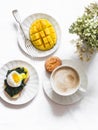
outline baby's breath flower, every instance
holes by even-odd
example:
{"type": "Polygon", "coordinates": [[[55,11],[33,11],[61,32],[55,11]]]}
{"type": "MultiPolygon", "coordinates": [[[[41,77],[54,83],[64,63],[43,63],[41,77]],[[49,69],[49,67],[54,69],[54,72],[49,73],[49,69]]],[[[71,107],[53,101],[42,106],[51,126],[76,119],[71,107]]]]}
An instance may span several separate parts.
{"type": "Polygon", "coordinates": [[[92,3],[87,7],[85,9],[84,14],[80,17],[70,26],[69,31],[71,33],[76,33],[79,37],[79,38],[76,43],[77,50],[78,50],[77,52],[79,53],[80,59],[86,58],[87,56],[87,60],[90,59],[91,55],[92,54],[96,51],[98,50],[98,4],[96,3],[92,3]]]}

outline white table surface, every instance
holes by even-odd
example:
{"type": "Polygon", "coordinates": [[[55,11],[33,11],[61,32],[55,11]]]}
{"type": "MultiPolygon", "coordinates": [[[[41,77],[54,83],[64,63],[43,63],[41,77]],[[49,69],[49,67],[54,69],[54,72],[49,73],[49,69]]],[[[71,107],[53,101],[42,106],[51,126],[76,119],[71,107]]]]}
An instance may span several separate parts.
{"type": "MultiPolygon", "coordinates": [[[[82,129],[89,130],[98,130],[98,75],[98,54],[96,54],[90,62],[86,63],[82,62],[85,69],[85,71],[88,77],[88,89],[86,94],[84,98],[79,102],[71,105],[65,106],[63,106],[56,104],[47,98],[47,97],[44,93],[42,88],[42,84],[40,84],[39,92],[38,93],[34,100],[27,104],[22,106],[14,106],[9,104],[5,102],[0,98],[0,130],[16,130],[20,129],[25,130],[23,129],[34,130],[84,130],[82,129]]],[[[24,60],[28,62],[29,62],[34,66],[35,66],[40,76],[40,83],[42,83],[42,78],[44,67],[44,62],[46,58],[39,59],[35,60],[28,57],[22,53],[17,44],[17,34],[16,23],[12,15],[11,11],[14,9],[18,9],[20,13],[21,17],[22,21],[23,20],[28,16],[34,13],[46,13],[54,17],[58,22],[61,28],[62,34],[61,40],[61,44],[59,48],[56,53],[52,54],[58,56],[62,59],[77,59],[79,60],[77,55],[75,54],[75,50],[74,46],[70,43],[73,37],[68,31],[69,26],[76,20],[76,18],[82,14],[85,6],[87,6],[90,2],[94,2],[91,0],[36,0],[3,0],[0,4],[0,67],[1,67],[6,63],[11,60],[17,60],[15,59],[24,60]]]]}

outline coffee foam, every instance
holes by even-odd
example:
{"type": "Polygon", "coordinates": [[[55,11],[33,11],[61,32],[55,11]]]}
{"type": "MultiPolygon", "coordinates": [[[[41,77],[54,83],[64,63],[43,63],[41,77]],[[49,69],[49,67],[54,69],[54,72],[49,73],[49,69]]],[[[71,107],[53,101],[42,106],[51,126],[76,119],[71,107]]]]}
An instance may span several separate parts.
{"type": "Polygon", "coordinates": [[[76,89],[79,83],[79,75],[78,74],[73,68],[69,67],[64,67],[57,69],[53,75],[53,80],[55,88],[55,89],[61,93],[67,93],[71,92],[75,89],[76,89]]]}

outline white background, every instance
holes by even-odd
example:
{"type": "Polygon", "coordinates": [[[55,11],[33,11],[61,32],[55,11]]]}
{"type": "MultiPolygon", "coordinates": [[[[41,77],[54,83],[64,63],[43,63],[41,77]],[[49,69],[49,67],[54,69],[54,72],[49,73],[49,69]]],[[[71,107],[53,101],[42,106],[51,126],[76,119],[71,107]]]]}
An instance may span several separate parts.
{"type": "MultiPolygon", "coordinates": [[[[22,106],[16,106],[10,105],[5,102],[1,99],[0,100],[0,130],[19,130],[17,129],[40,130],[84,130],[82,129],[89,130],[98,130],[98,75],[98,54],[96,54],[92,59],[91,61],[87,63],[83,62],[83,65],[85,69],[86,73],[88,77],[88,89],[85,97],[79,102],[72,105],[66,106],[62,106],[54,103],[46,97],[46,96],[43,91],[42,86],[41,84],[37,95],[34,100],[27,104],[22,106]]],[[[62,59],[78,59],[79,61],[77,54],[75,54],[75,50],[74,46],[70,43],[73,37],[68,31],[69,26],[75,21],[77,17],[82,15],[85,6],[94,1],[88,0],[33,0],[2,0],[2,3],[0,3],[0,67],[1,67],[10,60],[21,59],[29,62],[34,66],[35,66],[40,76],[40,80],[41,82],[44,66],[44,64],[45,58],[39,60],[31,59],[22,53],[17,44],[17,34],[16,23],[12,15],[12,10],[14,9],[18,9],[20,13],[21,17],[22,21],[23,20],[28,16],[34,13],[46,13],[54,17],[58,22],[61,28],[62,34],[60,46],[56,53],[53,54],[58,56],[62,59]]]]}

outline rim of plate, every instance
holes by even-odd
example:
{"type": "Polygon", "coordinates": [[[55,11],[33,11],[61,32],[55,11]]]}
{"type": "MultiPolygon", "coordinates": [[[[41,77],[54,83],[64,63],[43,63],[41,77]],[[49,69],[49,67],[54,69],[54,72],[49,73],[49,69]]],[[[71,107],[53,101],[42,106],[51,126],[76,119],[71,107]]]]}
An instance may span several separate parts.
{"type": "Polygon", "coordinates": [[[1,84],[0,91],[0,97],[6,102],[13,105],[20,105],[25,104],[31,101],[37,94],[39,89],[39,84],[40,86],[39,81],[39,76],[34,66],[33,66],[29,63],[25,62],[27,61],[19,60],[12,60],[14,61],[10,61],[3,65],[0,69],[0,86],[1,84]],[[22,92],[19,98],[15,100],[7,97],[4,93],[4,85],[3,87],[4,83],[4,79],[6,78],[6,74],[9,69],[12,69],[16,67],[20,67],[18,66],[23,67],[27,67],[28,71],[29,71],[30,77],[26,85],[22,91],[22,92]]]}
{"type": "Polygon", "coordinates": [[[83,68],[81,64],[80,66],[80,62],[79,64],[77,60],[77,62],[72,60],[64,60],[63,58],[62,63],[62,65],[64,65],[68,66],[73,67],[79,72],[80,76],[81,80],[80,78],[81,81],[80,86],[81,84],[81,88],[85,89],[85,92],[81,91],[82,90],[77,90],[74,94],[67,96],[63,96],[59,95],[53,91],[52,87],[51,86],[50,79],[50,75],[45,71],[46,74],[44,74],[43,85],[43,87],[44,91],[48,98],[49,98],[54,102],[61,105],[67,105],[75,103],[82,99],[86,93],[87,89],[87,85],[88,81],[86,73],[85,73],[83,68]],[[46,75],[47,73],[47,77],[46,75]]]}
{"type": "Polygon", "coordinates": [[[32,46],[31,48],[28,47],[27,49],[25,46],[25,42],[24,44],[23,36],[19,28],[18,31],[18,44],[19,46],[22,50],[24,52],[28,55],[32,57],[45,57],[50,55],[55,52],[58,48],[60,44],[61,40],[61,30],[59,25],[55,19],[51,16],[47,14],[41,13],[36,13],[34,14],[33,14],[29,16],[21,23],[25,33],[28,39],[29,39],[29,30],[30,26],[32,23],[34,21],[41,18],[44,18],[50,21],[55,29],[56,31],[57,38],[57,42],[55,46],[51,49],[46,51],[41,51],[32,46]]]}

